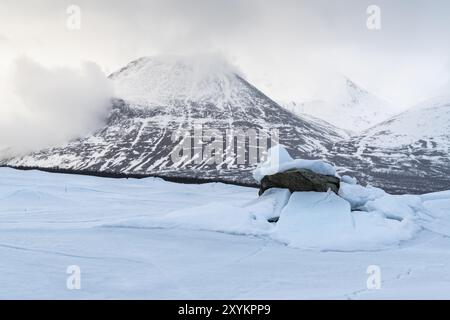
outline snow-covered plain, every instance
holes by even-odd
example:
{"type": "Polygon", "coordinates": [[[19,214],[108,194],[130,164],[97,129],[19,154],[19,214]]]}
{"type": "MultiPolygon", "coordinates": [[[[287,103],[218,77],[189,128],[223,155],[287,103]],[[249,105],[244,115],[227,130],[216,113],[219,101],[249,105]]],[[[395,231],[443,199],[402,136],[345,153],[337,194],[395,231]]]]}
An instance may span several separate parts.
{"type": "Polygon", "coordinates": [[[420,196],[391,196],[378,189],[362,187],[346,178],[339,196],[329,193],[298,193],[290,195],[288,191],[274,189],[258,198],[256,189],[219,184],[187,185],[166,182],[159,179],[112,179],[0,168],[0,298],[77,299],[111,298],[166,299],[387,299],[450,298],[450,191],[420,196]],[[67,268],[72,264],[81,268],[81,290],[70,290],[66,288],[67,268]],[[370,265],[380,266],[382,286],[379,290],[368,289],[366,283],[369,276],[366,272],[370,265]],[[269,223],[267,219],[281,214],[279,223],[269,223]]]}

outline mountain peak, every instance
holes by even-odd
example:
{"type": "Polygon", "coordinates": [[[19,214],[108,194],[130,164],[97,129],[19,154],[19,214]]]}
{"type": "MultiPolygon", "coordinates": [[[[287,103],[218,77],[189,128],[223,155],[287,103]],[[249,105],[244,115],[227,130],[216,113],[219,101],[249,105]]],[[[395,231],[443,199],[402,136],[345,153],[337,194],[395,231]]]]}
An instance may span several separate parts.
{"type": "Polygon", "coordinates": [[[384,100],[371,93],[346,76],[341,74],[333,74],[324,81],[320,92],[316,93],[317,99],[311,101],[299,102],[284,104],[286,108],[295,113],[300,114],[308,114],[326,121],[338,127],[354,132],[360,132],[369,128],[376,124],[385,120],[397,113],[399,111],[384,100]]]}
{"type": "Polygon", "coordinates": [[[365,89],[362,87],[358,85],[350,79],[348,78],[346,78],[346,85],[348,90],[351,90],[356,91],[360,93],[367,94],[369,94],[369,92],[365,89]]]}
{"type": "Polygon", "coordinates": [[[185,56],[167,55],[140,58],[130,63],[125,67],[111,75],[110,78],[115,84],[117,95],[131,104],[151,106],[161,106],[171,104],[176,101],[188,101],[218,103],[228,98],[232,94],[231,90],[239,83],[239,71],[219,55],[210,54],[185,56]]]}

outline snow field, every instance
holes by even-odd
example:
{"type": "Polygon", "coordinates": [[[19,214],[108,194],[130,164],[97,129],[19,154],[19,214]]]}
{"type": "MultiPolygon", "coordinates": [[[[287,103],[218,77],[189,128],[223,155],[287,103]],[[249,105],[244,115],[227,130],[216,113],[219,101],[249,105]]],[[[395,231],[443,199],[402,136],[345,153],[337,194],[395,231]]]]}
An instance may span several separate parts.
{"type": "MultiPolygon", "coordinates": [[[[112,179],[15,170],[0,167],[0,298],[100,299],[121,298],[132,299],[282,299],[449,298],[450,286],[450,241],[448,237],[450,222],[450,195],[446,192],[419,197],[427,214],[408,209],[402,220],[388,218],[380,211],[361,211],[364,205],[377,197],[366,195],[374,190],[359,186],[363,199],[356,198],[360,211],[351,211],[351,203],[333,194],[305,193],[290,194],[284,190],[270,190],[259,199],[255,189],[220,184],[184,185],[166,182],[159,179],[112,179]],[[367,266],[376,264],[382,269],[382,290],[367,290],[367,266]],[[68,290],[66,268],[71,265],[78,265],[82,271],[81,290],[68,290]],[[281,219],[275,224],[266,220],[279,214],[281,219]]],[[[393,197],[400,203],[417,209],[417,198],[393,197]]],[[[344,184],[344,188],[356,185],[344,184]]]]}

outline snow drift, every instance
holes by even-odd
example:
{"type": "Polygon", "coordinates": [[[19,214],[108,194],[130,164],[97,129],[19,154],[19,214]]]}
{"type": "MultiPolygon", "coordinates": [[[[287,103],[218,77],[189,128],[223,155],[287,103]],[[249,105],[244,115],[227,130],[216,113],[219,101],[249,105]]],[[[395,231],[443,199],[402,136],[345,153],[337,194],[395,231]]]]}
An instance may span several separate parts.
{"type": "MultiPolygon", "coordinates": [[[[291,247],[312,250],[336,250],[345,251],[381,249],[399,245],[403,241],[413,239],[431,217],[421,197],[417,196],[396,196],[388,194],[380,189],[369,186],[362,186],[349,177],[343,177],[338,196],[332,192],[296,192],[292,194],[286,189],[269,189],[262,196],[247,203],[229,203],[215,202],[197,206],[193,208],[175,211],[156,217],[144,217],[122,220],[105,225],[109,227],[154,228],[178,228],[192,230],[205,230],[243,235],[249,235],[272,239],[283,243],[291,247]]],[[[269,151],[269,159],[253,172],[257,178],[267,173],[272,173],[274,168],[271,164],[277,163],[277,170],[305,166],[325,173],[336,174],[334,166],[320,161],[312,163],[301,160],[293,160],[284,148],[279,145],[269,151]]]]}

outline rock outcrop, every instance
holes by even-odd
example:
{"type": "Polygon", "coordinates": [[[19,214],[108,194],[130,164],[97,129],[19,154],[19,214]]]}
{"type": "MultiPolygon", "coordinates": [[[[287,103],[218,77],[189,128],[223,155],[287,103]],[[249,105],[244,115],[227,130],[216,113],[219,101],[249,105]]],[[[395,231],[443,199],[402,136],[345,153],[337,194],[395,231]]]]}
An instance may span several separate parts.
{"type": "Polygon", "coordinates": [[[307,169],[296,169],[265,176],[261,181],[259,194],[262,195],[267,189],[274,188],[280,188],[289,189],[290,192],[305,192],[309,191],[318,192],[326,192],[330,190],[337,194],[338,194],[340,186],[340,180],[338,177],[319,174],[307,169]]]}

